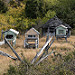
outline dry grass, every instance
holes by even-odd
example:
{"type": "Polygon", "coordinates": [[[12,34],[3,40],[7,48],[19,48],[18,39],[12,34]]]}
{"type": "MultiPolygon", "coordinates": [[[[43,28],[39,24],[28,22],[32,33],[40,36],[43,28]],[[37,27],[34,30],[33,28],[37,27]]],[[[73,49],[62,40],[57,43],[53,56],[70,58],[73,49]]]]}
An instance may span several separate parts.
{"type": "MultiPolygon", "coordinates": [[[[31,61],[36,54],[40,49],[40,47],[41,49],[44,44],[45,44],[46,38],[47,37],[40,38],[40,42],[39,47],[38,49],[25,49],[23,46],[25,37],[24,36],[20,36],[22,37],[18,38],[16,43],[16,47],[14,47],[15,50],[22,59],[22,57],[21,53],[23,53],[23,54],[27,60],[31,61]]],[[[49,50],[50,52],[53,48],[57,53],[61,53],[63,55],[68,53],[69,52],[74,50],[74,45],[73,47],[75,40],[75,36],[70,36],[72,37],[68,38],[68,42],[66,43],[64,39],[62,40],[57,40],[59,41],[55,40],[55,41],[52,45],[50,49],[49,50]]],[[[19,61],[15,61],[7,57],[3,56],[0,55],[0,75],[7,71],[7,70],[9,67],[9,65],[15,65],[19,64],[19,61]]],[[[15,57],[16,57],[9,47],[7,46],[9,45],[4,45],[0,47],[0,50],[5,52],[15,57]]]]}

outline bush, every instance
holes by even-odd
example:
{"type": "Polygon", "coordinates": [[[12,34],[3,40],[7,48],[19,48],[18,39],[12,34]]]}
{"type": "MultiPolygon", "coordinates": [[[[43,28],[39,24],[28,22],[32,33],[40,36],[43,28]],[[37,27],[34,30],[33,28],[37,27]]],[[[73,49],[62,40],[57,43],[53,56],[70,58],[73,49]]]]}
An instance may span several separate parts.
{"type": "Polygon", "coordinates": [[[16,73],[16,68],[14,66],[10,65],[8,71],[7,75],[15,75],[16,73]]]}
{"type": "Polygon", "coordinates": [[[67,55],[67,57],[66,55],[64,60],[67,62],[71,60],[72,59],[72,55],[70,54],[67,55]]]}
{"type": "Polygon", "coordinates": [[[75,51],[74,49],[73,54],[75,57],[75,51]]]}

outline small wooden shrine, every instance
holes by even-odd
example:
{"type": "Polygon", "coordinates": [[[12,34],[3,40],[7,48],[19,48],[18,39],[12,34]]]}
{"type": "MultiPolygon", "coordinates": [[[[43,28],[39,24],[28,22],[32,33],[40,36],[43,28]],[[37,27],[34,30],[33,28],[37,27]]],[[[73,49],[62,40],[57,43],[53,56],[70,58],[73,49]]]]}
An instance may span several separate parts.
{"type": "Polygon", "coordinates": [[[27,48],[38,48],[39,46],[39,34],[40,34],[36,29],[32,28],[25,33],[25,34],[24,47],[27,48]]]}
{"type": "Polygon", "coordinates": [[[1,38],[3,41],[3,34],[5,39],[6,38],[14,47],[16,44],[16,38],[19,33],[19,32],[13,29],[8,29],[10,30],[4,31],[2,29],[2,33],[1,38]]]}
{"type": "Polygon", "coordinates": [[[49,28],[49,32],[50,36],[56,36],[57,40],[59,38],[63,38],[67,39],[67,37],[70,37],[71,31],[71,27],[67,24],[62,21],[56,16],[54,17],[46,22],[46,23],[41,26],[40,28],[42,31],[42,36],[45,36],[47,33],[48,28],[49,28]]]}

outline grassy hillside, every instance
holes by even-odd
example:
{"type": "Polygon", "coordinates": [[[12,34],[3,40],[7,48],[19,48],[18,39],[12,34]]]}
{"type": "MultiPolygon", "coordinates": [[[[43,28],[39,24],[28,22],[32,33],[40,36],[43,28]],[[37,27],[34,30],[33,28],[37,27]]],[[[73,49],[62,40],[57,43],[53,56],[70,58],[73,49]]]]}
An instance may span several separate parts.
{"type": "MultiPolygon", "coordinates": [[[[45,60],[37,66],[34,66],[30,64],[30,62],[39,50],[40,49],[24,49],[23,45],[25,38],[24,34],[26,30],[31,28],[32,27],[36,27],[36,28],[42,25],[48,21],[48,20],[52,18],[56,15],[63,21],[71,26],[72,28],[71,30],[73,35],[75,35],[75,4],[75,0],[10,0],[0,0],[0,37],[1,35],[1,30],[6,30],[12,28],[19,31],[22,35],[17,40],[17,42],[16,47],[14,47],[16,51],[20,56],[23,60],[23,56],[24,54],[24,59],[26,63],[27,64],[23,64],[21,63],[17,60],[16,62],[12,60],[7,57],[1,56],[0,54],[0,75],[4,73],[6,73],[3,75],[75,75],[75,57],[75,36],[70,36],[72,37],[68,38],[68,42],[66,44],[65,40],[59,40],[54,42],[52,46],[49,50],[49,52],[53,50],[54,50],[56,55],[54,56],[53,54],[50,56],[45,60]],[[13,66],[8,66],[11,65],[13,66]]],[[[0,46],[0,50],[1,50],[15,57],[15,56],[11,50],[7,45],[2,45],[4,46],[0,46]]],[[[47,37],[44,37],[40,39],[40,48],[44,45],[46,38],[47,37]]]]}
{"type": "MultiPolygon", "coordinates": [[[[4,75],[11,75],[9,74],[14,75],[15,73],[15,75],[19,74],[17,75],[24,75],[24,73],[30,75],[30,74],[32,75],[36,74],[37,75],[41,74],[45,73],[43,74],[47,73],[47,75],[50,73],[54,73],[55,70],[55,74],[53,75],[56,75],[56,71],[59,73],[60,70],[62,73],[63,70],[63,73],[69,73],[67,72],[71,73],[69,72],[74,73],[75,73],[74,71],[72,72],[71,71],[70,69],[73,68],[72,69],[75,67],[71,65],[71,64],[75,65],[75,63],[72,62],[75,61],[74,57],[75,59],[75,36],[70,36],[72,37],[68,38],[68,43],[65,43],[67,42],[63,39],[64,40],[57,40],[59,41],[55,40],[55,41],[49,50],[49,52],[53,50],[52,49],[54,50],[56,55],[54,56],[53,54],[51,55],[41,63],[37,66],[34,67],[34,66],[30,64],[31,61],[36,54],[44,44],[46,39],[46,37],[40,38],[40,42],[39,49],[25,49],[23,46],[24,38],[25,40],[24,36],[21,36],[21,37],[17,39],[17,43],[15,49],[16,51],[23,60],[23,56],[24,54],[25,61],[28,66],[28,70],[26,67],[26,65],[23,65],[19,63],[21,62],[17,61],[19,60],[15,61],[7,57],[3,56],[0,55],[0,60],[1,58],[0,62],[1,66],[0,67],[0,75],[4,73],[5,73],[7,74],[4,75]],[[63,63],[68,64],[66,65],[67,67],[66,69],[65,66],[60,67],[63,63]],[[56,69],[54,68],[56,67],[60,69],[61,70],[56,69]],[[67,70],[68,66],[69,67],[72,67],[69,69],[67,70]],[[6,73],[7,71],[7,69],[9,69],[8,72],[9,73],[6,73]],[[13,65],[11,66],[9,67],[9,65],[13,65]],[[22,74],[20,73],[18,72],[22,72],[22,74]],[[18,67],[19,65],[20,64],[20,67],[18,67]]],[[[4,45],[0,47],[0,51],[1,50],[15,57],[16,57],[9,47],[7,46],[9,45],[4,45]]]]}

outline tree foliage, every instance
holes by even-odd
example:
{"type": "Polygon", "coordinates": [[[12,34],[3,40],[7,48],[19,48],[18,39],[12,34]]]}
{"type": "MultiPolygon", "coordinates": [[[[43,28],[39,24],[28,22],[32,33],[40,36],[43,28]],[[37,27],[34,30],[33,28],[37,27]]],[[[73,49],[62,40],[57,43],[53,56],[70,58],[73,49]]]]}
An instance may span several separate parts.
{"type": "MultiPolygon", "coordinates": [[[[36,27],[39,25],[41,25],[47,22],[47,20],[51,19],[52,18],[56,15],[62,20],[66,23],[68,24],[73,28],[75,28],[75,16],[74,18],[75,14],[75,0],[13,0],[9,2],[8,6],[7,8],[5,2],[3,2],[4,0],[0,0],[0,14],[1,12],[0,17],[0,24],[6,25],[10,25],[12,26],[14,25],[16,29],[20,30],[18,31],[29,29],[31,27],[36,25],[36,27]],[[8,7],[8,12],[7,10],[8,7]]],[[[8,0],[5,0],[6,1],[8,0]]]]}
{"type": "Polygon", "coordinates": [[[75,17],[74,19],[75,11],[75,0],[57,0],[59,1],[56,6],[54,10],[56,11],[58,17],[62,19],[62,20],[70,25],[71,25],[72,28],[75,27],[75,17]]]}
{"type": "Polygon", "coordinates": [[[26,16],[30,18],[35,18],[40,17],[44,15],[44,12],[42,11],[44,11],[42,7],[43,7],[43,1],[41,0],[28,0],[26,3],[26,9],[25,7],[26,16]]]}
{"type": "Polygon", "coordinates": [[[7,8],[5,4],[2,0],[0,0],[0,13],[5,13],[7,10],[7,8]]]}

